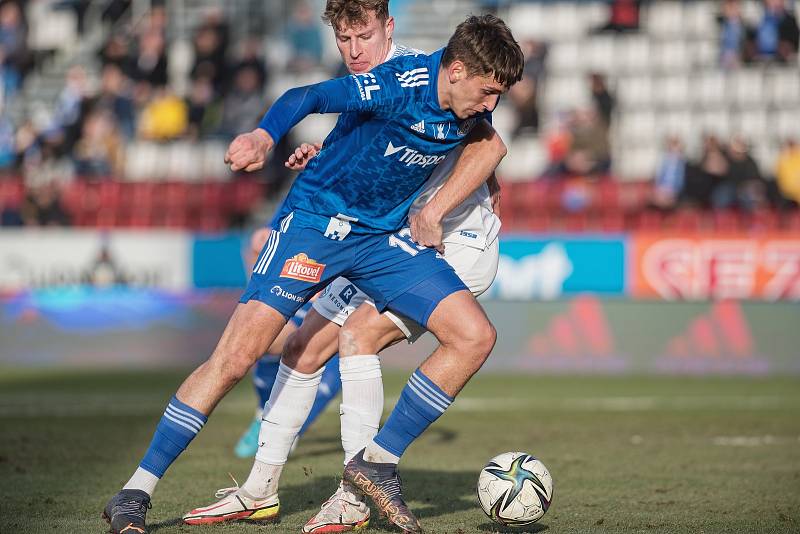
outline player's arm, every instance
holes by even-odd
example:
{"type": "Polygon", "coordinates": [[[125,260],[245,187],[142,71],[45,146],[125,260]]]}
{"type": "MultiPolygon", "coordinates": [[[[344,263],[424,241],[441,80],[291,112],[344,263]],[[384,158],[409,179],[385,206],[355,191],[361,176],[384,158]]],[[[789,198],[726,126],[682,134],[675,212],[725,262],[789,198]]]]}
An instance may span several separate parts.
{"type": "Polygon", "coordinates": [[[373,111],[378,109],[396,106],[398,101],[402,101],[402,94],[388,90],[382,91],[381,87],[387,87],[391,72],[381,73],[376,70],[371,73],[348,76],[289,90],[276,100],[267,112],[255,130],[241,135],[234,139],[225,155],[225,162],[230,164],[232,171],[244,170],[249,172],[257,170],[263,167],[267,154],[288,131],[311,113],[339,113],[347,111],[373,111]]]}
{"type": "Polygon", "coordinates": [[[466,141],[465,147],[457,162],[453,172],[446,182],[434,195],[420,212],[410,218],[412,239],[421,245],[431,247],[443,252],[442,237],[442,221],[446,215],[460,204],[474,191],[492,175],[495,169],[508,151],[500,136],[488,122],[484,120],[474,127],[466,141]]]}

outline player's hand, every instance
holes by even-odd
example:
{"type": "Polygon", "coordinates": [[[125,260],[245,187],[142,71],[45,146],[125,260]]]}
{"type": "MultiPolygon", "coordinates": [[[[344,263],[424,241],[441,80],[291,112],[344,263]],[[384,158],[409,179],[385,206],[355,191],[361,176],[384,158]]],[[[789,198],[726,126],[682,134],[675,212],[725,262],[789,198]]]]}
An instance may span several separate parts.
{"type": "Polygon", "coordinates": [[[309,143],[303,143],[299,148],[298,146],[285,162],[285,167],[294,171],[302,171],[310,159],[316,156],[321,151],[322,147],[322,143],[307,144],[309,143]]]}
{"type": "Polygon", "coordinates": [[[441,219],[431,216],[427,209],[423,208],[420,212],[409,217],[412,240],[420,245],[432,248],[443,254],[445,249],[442,241],[443,233],[441,219]]]}
{"type": "Polygon", "coordinates": [[[274,147],[274,142],[270,135],[263,129],[258,128],[250,132],[237,136],[230,145],[225,155],[225,163],[229,164],[232,171],[236,171],[243,170],[247,172],[252,172],[263,168],[267,154],[274,147]]]}

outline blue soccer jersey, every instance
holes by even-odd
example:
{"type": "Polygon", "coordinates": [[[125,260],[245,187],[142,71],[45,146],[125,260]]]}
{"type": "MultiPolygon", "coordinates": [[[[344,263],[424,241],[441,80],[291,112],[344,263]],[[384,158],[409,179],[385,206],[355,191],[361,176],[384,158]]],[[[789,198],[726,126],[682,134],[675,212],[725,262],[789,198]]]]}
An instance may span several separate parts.
{"type": "Polygon", "coordinates": [[[481,114],[466,120],[459,119],[449,110],[442,110],[438,102],[437,81],[443,50],[434,53],[400,56],[376,67],[368,73],[353,75],[289,91],[275,103],[259,125],[277,141],[293,126],[310,113],[342,113],[334,129],[324,141],[322,151],[309,162],[304,172],[296,180],[276,218],[281,218],[291,211],[295,213],[295,224],[312,227],[331,237],[331,217],[349,221],[348,230],[357,233],[383,233],[396,231],[403,226],[410,206],[421,190],[433,170],[446,154],[463,140],[478,120],[489,115],[481,114]]]}

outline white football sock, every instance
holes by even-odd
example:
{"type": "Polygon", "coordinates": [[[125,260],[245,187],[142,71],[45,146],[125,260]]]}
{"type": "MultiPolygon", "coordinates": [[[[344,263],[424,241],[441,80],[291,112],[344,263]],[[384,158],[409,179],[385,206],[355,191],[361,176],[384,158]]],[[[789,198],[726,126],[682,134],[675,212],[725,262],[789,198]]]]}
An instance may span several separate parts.
{"type": "Polygon", "coordinates": [[[369,462],[380,463],[392,463],[397,464],[399,461],[399,457],[388,451],[371,440],[367,445],[365,450],[364,459],[369,462]]]}
{"type": "Polygon", "coordinates": [[[133,475],[123,488],[124,489],[136,489],[144,491],[152,497],[155,488],[160,479],[155,475],[140,467],[138,467],[133,475]]]}
{"type": "Polygon", "coordinates": [[[272,465],[256,460],[246,481],[241,487],[255,500],[263,499],[271,496],[277,493],[278,488],[278,484],[283,467],[283,465],[272,465]]]}
{"type": "Polygon", "coordinates": [[[313,405],[321,379],[323,368],[311,374],[297,372],[281,363],[269,399],[264,407],[259,438],[260,445],[256,457],[260,461],[275,465],[285,464],[293,442],[309,413],[313,405]]]}
{"type": "Polygon", "coordinates": [[[384,397],[380,361],[377,355],[357,355],[340,358],[340,369],[342,385],[342,403],[340,407],[342,444],[345,453],[344,460],[345,465],[356,453],[367,445],[377,433],[383,409],[384,397]]]}

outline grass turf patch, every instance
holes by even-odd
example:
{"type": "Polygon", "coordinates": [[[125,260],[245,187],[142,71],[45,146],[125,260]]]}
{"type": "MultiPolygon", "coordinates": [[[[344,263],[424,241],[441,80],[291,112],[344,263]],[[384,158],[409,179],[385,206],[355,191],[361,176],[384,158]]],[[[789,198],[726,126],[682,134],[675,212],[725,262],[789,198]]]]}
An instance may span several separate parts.
{"type": "MultiPolygon", "coordinates": [[[[785,533],[800,529],[800,380],[789,378],[550,377],[481,374],[462,393],[447,414],[410,447],[401,464],[406,497],[428,532],[454,534],[501,532],[717,533],[732,532],[785,533]],[[538,525],[522,530],[506,529],[491,522],[476,505],[475,486],[480,468],[494,455],[516,449],[539,457],[554,475],[554,504],[538,525]]],[[[4,370],[0,379],[0,481],[2,500],[0,532],[106,532],[100,513],[107,499],[121,487],[138,464],[167,401],[185,376],[186,372],[114,372],[92,373],[4,370]]],[[[231,449],[252,416],[256,402],[248,384],[242,384],[221,403],[206,427],[160,483],[148,518],[152,532],[297,532],[335,488],[343,465],[335,403],[306,434],[284,470],[281,493],[282,521],[275,525],[234,524],[190,527],[179,522],[181,514],[196,506],[213,503],[215,489],[230,485],[229,471],[241,482],[249,471],[251,461],[234,458],[231,449]]],[[[386,373],[387,407],[398,395],[408,374],[386,373]]],[[[375,513],[369,530],[376,532],[393,532],[375,513]]]]}

